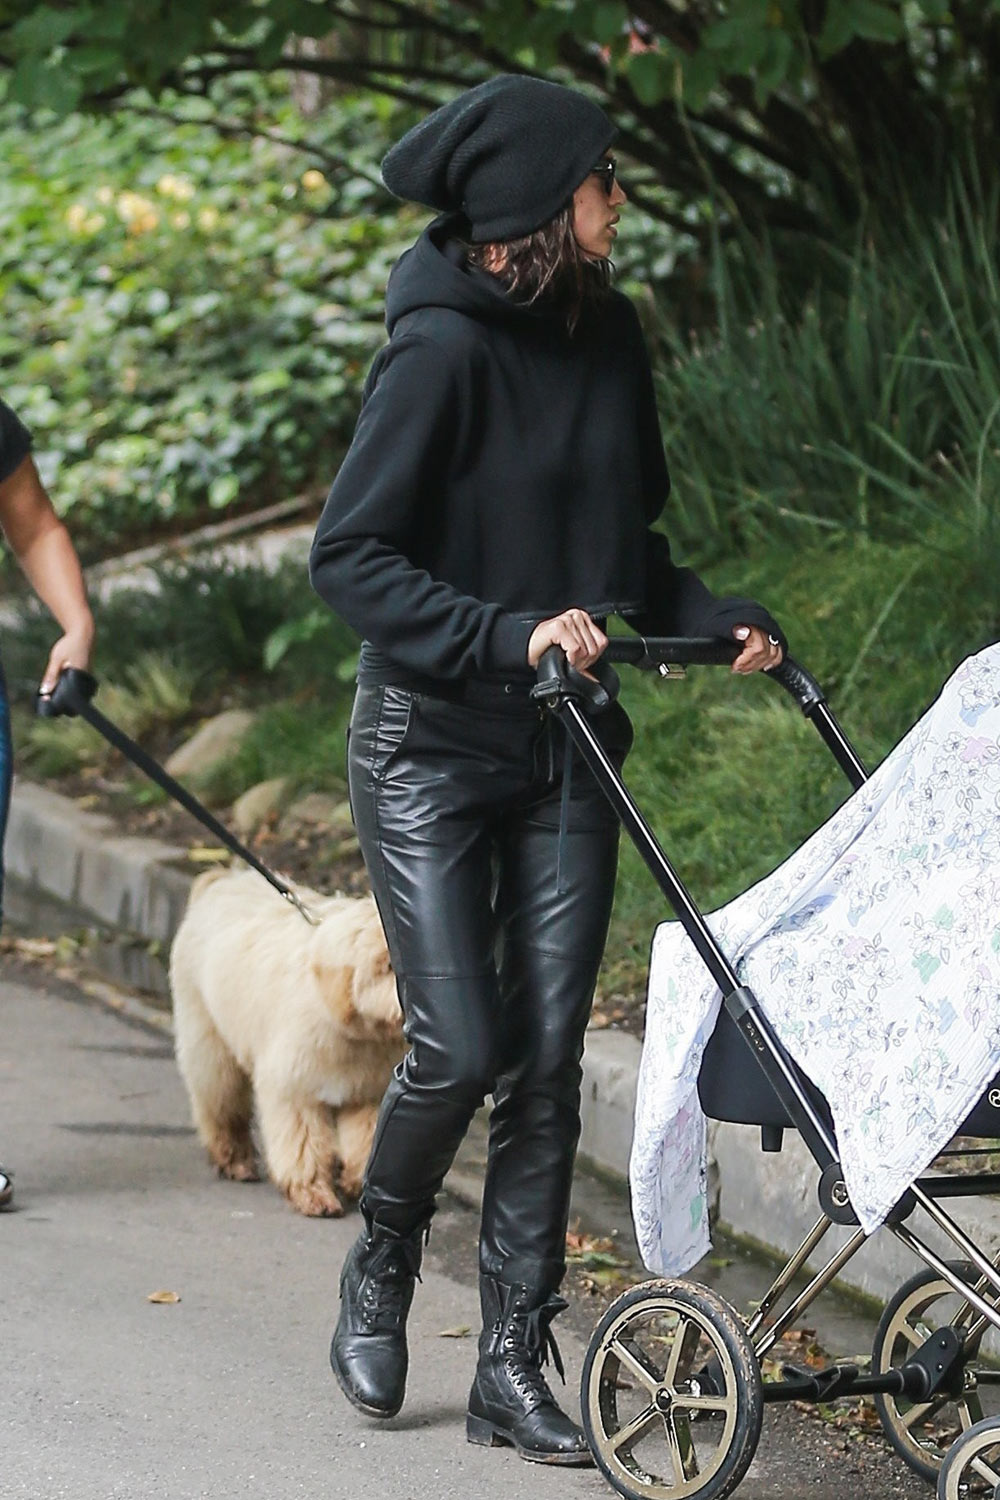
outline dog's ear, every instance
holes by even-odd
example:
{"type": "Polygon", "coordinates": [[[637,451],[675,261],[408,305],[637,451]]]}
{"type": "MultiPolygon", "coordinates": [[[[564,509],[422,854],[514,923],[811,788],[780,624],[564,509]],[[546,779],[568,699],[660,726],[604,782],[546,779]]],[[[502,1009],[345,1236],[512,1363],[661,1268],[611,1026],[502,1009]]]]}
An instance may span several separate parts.
{"type": "Polygon", "coordinates": [[[400,1013],[385,938],[374,902],[368,898],[343,902],[328,913],[313,933],[312,967],[321,996],[341,1028],[366,1035],[374,1023],[380,1030],[387,1025],[393,1028],[400,1024],[400,1013]]]}
{"type": "Polygon", "coordinates": [[[340,1028],[349,1029],[358,1017],[354,1001],[354,970],[352,965],[343,963],[343,956],[336,962],[327,961],[333,956],[320,949],[314,952],[311,967],[319,994],[340,1028]]]}
{"type": "Polygon", "coordinates": [[[355,939],[354,1003],[358,1011],[380,1033],[387,1029],[392,1034],[398,1033],[402,1024],[402,1014],[385,936],[374,900],[362,904],[359,910],[359,921],[355,939]]]}

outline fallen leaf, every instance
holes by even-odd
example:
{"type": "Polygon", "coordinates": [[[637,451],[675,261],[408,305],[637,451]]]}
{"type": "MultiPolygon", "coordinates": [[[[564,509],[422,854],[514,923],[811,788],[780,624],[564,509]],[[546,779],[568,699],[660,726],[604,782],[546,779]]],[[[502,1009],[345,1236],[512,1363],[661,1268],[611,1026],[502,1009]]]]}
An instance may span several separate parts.
{"type": "Polygon", "coordinates": [[[625,1264],[620,1255],[619,1249],[613,1238],[594,1236],[568,1230],[566,1236],[567,1258],[589,1262],[596,1258],[597,1263],[625,1264]]]}
{"type": "Polygon", "coordinates": [[[471,1330],[469,1325],[457,1325],[455,1327],[439,1331],[438,1336],[444,1338],[463,1338],[469,1335],[471,1330]]]}
{"type": "Polygon", "coordinates": [[[600,1271],[614,1269],[621,1269],[629,1263],[620,1257],[608,1252],[596,1250],[587,1250],[571,1257],[584,1270],[600,1271]]]}
{"type": "Polygon", "coordinates": [[[181,1298],[178,1293],[168,1290],[159,1290],[148,1294],[147,1301],[156,1304],[175,1304],[180,1302],[181,1298]]]}
{"type": "Polygon", "coordinates": [[[43,939],[20,938],[15,940],[15,950],[20,954],[31,957],[52,957],[56,951],[56,945],[54,941],[43,939]]]}
{"type": "Polygon", "coordinates": [[[226,848],[217,846],[193,846],[187,850],[187,856],[192,862],[201,863],[218,863],[229,859],[229,852],[226,848]]]}

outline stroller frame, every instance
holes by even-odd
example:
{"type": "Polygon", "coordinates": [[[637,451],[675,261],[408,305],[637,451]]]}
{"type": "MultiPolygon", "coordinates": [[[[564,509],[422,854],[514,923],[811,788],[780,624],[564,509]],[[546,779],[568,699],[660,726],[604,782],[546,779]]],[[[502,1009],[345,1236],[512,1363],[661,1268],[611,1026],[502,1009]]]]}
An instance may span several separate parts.
{"type": "MultiPolygon", "coordinates": [[[[755,1453],[764,1404],[795,1401],[825,1402],[837,1397],[875,1395],[882,1424],[895,1450],[926,1479],[938,1480],[938,1496],[951,1498],[968,1492],[959,1485],[969,1475],[987,1476],[1000,1496],[1000,1474],[980,1457],[988,1448],[1000,1453],[1000,1425],[995,1425],[995,1440],[982,1433],[966,1455],[964,1433],[946,1455],[914,1440],[896,1399],[912,1404],[911,1411],[935,1411],[948,1401],[959,1402],[963,1427],[994,1430],[993,1422],[975,1422],[977,1385],[1000,1384],[1000,1369],[977,1369],[972,1386],[965,1371],[988,1327],[1000,1330],[1000,1270],[940,1205],[940,1199],[1000,1192],[1000,1173],[921,1176],[903,1196],[884,1222],[898,1239],[963,1300],[952,1325],[931,1332],[901,1363],[867,1374],[854,1364],[838,1363],[817,1372],[785,1364],[781,1379],[762,1381],[759,1362],[852,1258],[868,1237],[860,1227],[781,1310],[792,1284],[833,1225],[857,1225],[838,1161],[837,1142],[807,1083],[773,1029],[752,990],[743,985],[598,739],[586,713],[618,690],[611,660],[657,671],[666,678],[695,663],[731,663],[739,648],[715,639],[613,638],[596,670],[600,685],[567,667],[564,655],[550,650],[540,665],[535,696],[561,720],[720,990],[727,1010],[820,1170],[820,1216],[767,1291],[746,1325],[716,1296],[688,1281],[655,1281],[630,1289],[604,1316],[586,1355],[581,1402],[587,1435],[603,1474],[627,1500],[716,1500],[736,1489],[755,1453]],[[698,1328],[718,1361],[728,1348],[734,1389],[728,1402],[711,1389],[721,1381],[708,1367],[689,1372],[689,1379],[677,1383],[678,1353],[669,1356],[668,1368],[659,1372],[641,1358],[629,1332],[642,1309],[643,1294],[664,1314],[698,1328]],[[630,1449],[663,1422],[675,1484],[648,1473],[630,1449]],[[616,1420],[616,1392],[623,1375],[647,1389],[649,1408],[619,1430],[608,1432],[616,1420]],[[690,1424],[713,1413],[724,1422],[720,1448],[707,1471],[699,1466],[690,1424]],[[948,1262],[912,1230],[906,1222],[918,1207],[953,1244],[962,1262],[948,1262]]],[[[765,675],[775,678],[810,719],[856,791],[867,779],[867,771],[831,712],[817,680],[790,658],[765,675]]],[[[762,1126],[762,1148],[780,1149],[780,1129],[762,1126]]],[[[916,1277],[890,1303],[922,1281],[916,1277]]]]}

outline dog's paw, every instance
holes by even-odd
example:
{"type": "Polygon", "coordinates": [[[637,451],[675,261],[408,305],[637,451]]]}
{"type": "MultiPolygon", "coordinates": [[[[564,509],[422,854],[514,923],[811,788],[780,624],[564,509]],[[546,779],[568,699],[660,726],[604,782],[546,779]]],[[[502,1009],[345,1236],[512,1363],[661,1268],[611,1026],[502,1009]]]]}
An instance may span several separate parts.
{"type": "Polygon", "coordinates": [[[260,1180],[255,1150],[250,1139],[240,1139],[226,1136],[216,1138],[208,1143],[208,1152],[210,1159],[216,1167],[220,1177],[235,1181],[255,1182],[260,1180]]]}
{"type": "Polygon", "coordinates": [[[352,1172],[345,1169],[341,1174],[338,1180],[338,1186],[341,1193],[346,1197],[352,1200],[360,1199],[363,1183],[364,1171],[352,1172]]]}
{"type": "Polygon", "coordinates": [[[332,1187],[317,1182],[291,1184],[285,1190],[286,1196],[293,1207],[298,1211],[308,1216],[329,1217],[339,1217],[343,1215],[344,1208],[332,1187]]]}
{"type": "Polygon", "coordinates": [[[227,1162],[218,1165],[219,1176],[229,1180],[243,1182],[259,1182],[261,1178],[256,1162],[253,1158],[235,1158],[227,1162]]]}

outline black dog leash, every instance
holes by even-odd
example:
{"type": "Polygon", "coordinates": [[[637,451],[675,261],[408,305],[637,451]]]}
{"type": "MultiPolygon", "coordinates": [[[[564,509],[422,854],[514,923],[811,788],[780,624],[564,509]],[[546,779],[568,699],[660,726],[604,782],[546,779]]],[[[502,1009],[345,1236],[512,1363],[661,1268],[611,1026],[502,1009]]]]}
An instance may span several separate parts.
{"type": "Polygon", "coordinates": [[[78,716],[82,718],[191,814],[225,846],[260,874],[313,925],[319,925],[319,919],[310,912],[296,892],[264,865],[250,850],[240,843],[214,815],[135,742],[95,707],[91,701],[98,685],[96,678],[81,669],[64,668],[51,694],[37,693],[36,712],[40,717],[78,716]]]}

